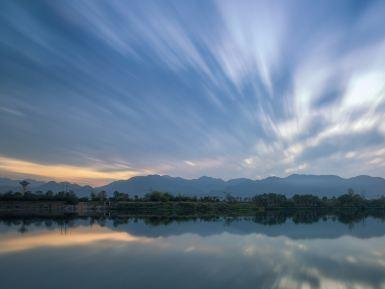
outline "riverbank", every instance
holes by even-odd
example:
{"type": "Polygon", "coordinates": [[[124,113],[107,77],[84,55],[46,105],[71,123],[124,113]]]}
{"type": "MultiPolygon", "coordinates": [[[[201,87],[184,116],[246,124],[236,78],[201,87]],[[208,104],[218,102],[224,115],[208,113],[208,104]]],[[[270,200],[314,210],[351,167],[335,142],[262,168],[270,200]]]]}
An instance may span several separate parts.
{"type": "Polygon", "coordinates": [[[220,201],[216,202],[188,201],[157,202],[145,201],[96,201],[78,202],[75,204],[70,204],[64,201],[0,201],[0,213],[4,215],[55,215],[76,214],[82,216],[108,215],[141,216],[164,216],[168,217],[178,216],[182,217],[211,216],[254,216],[263,213],[267,213],[276,212],[275,215],[300,215],[304,211],[308,215],[321,215],[330,214],[342,216],[347,215],[385,215],[385,208],[382,206],[364,206],[360,204],[345,206],[334,206],[300,205],[287,207],[275,205],[265,206],[259,205],[254,202],[230,202],[220,201]]]}
{"type": "Polygon", "coordinates": [[[110,212],[114,211],[125,212],[132,214],[149,215],[200,215],[204,214],[213,215],[251,215],[263,211],[263,208],[253,203],[249,202],[225,203],[227,202],[130,202],[124,201],[110,202],[112,201],[98,202],[89,201],[87,202],[79,202],[76,204],[69,204],[63,201],[2,201],[0,204],[0,212],[34,212],[38,211],[47,212],[80,213],[85,214],[95,212],[110,212]]]}

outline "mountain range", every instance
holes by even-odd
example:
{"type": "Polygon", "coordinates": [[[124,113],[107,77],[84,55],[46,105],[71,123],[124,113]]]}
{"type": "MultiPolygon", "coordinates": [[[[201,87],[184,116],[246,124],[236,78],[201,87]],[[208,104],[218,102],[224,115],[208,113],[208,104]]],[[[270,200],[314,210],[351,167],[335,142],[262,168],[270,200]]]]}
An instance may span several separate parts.
{"type": "MultiPolygon", "coordinates": [[[[175,194],[202,196],[207,195],[223,196],[226,192],[235,196],[246,197],[253,196],[257,194],[267,193],[271,192],[283,194],[290,196],[296,194],[311,194],[321,196],[337,196],[345,193],[350,187],[357,193],[361,194],[369,198],[385,195],[385,179],[380,177],[374,177],[363,175],[350,178],[344,178],[334,175],[306,175],[294,174],[286,177],[270,177],[259,180],[255,180],[244,178],[233,179],[226,181],[221,179],[208,177],[204,176],[197,179],[187,179],[162,175],[135,176],[127,180],[115,181],[107,185],[99,187],[83,186],[66,182],[46,182],[31,180],[27,180],[30,184],[28,189],[32,191],[45,191],[50,190],[54,192],[62,191],[66,190],[73,191],[80,196],[88,196],[93,191],[98,192],[104,190],[110,195],[115,191],[129,193],[131,196],[136,195],[141,196],[152,191],[160,191],[175,194]]],[[[20,190],[19,180],[13,180],[5,178],[0,178],[0,192],[6,192],[11,190],[16,191],[20,190]]]]}
{"type": "MultiPolygon", "coordinates": [[[[29,183],[27,189],[34,192],[39,191],[45,192],[47,191],[51,191],[56,193],[60,191],[71,191],[75,192],[79,196],[89,196],[94,189],[93,187],[89,186],[83,186],[67,182],[59,182],[51,181],[47,182],[39,181],[31,179],[26,179],[29,183]]],[[[0,178],[0,193],[4,193],[10,191],[16,192],[21,190],[19,182],[22,180],[14,180],[6,178],[0,178]]]]}

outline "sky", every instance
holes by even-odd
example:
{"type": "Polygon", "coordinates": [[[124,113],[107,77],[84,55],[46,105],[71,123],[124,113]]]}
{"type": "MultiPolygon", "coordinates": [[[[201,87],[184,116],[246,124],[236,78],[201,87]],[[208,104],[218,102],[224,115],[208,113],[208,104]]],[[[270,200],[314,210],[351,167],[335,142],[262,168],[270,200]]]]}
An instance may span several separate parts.
{"type": "Polygon", "coordinates": [[[194,178],[204,175],[226,179],[242,177],[257,179],[273,175],[284,176],[294,173],[315,174],[335,174],[346,177],[364,174],[385,178],[385,1],[295,1],[202,1],[125,1],[105,0],[33,1],[1,0],[0,9],[0,177],[67,180],[83,184],[101,185],[117,179],[126,179],[136,175],[158,174],[194,178]]]}

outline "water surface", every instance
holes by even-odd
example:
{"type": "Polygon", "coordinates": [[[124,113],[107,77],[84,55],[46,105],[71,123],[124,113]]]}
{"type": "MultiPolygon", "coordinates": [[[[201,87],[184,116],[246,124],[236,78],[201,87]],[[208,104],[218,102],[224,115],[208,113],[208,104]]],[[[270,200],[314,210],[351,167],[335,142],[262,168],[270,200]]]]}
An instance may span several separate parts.
{"type": "Polygon", "coordinates": [[[261,224],[250,218],[231,219],[223,218],[207,221],[198,219],[181,221],[145,219],[130,219],[123,222],[107,219],[82,219],[60,220],[47,218],[39,219],[6,219],[0,223],[0,272],[1,288],[8,289],[33,288],[40,289],[65,288],[92,289],[105,288],[238,288],[385,288],[385,224],[381,219],[367,218],[348,224],[329,217],[312,223],[297,223],[290,219],[274,224],[261,224]]]}

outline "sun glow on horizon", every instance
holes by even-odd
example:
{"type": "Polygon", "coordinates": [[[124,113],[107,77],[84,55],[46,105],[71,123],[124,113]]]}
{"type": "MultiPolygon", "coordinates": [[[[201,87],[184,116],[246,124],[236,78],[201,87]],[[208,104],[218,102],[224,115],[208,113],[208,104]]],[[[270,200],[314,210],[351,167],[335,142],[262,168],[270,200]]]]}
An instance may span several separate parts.
{"type": "Polygon", "coordinates": [[[115,180],[126,179],[139,175],[153,173],[153,171],[147,169],[139,171],[140,170],[131,170],[127,168],[122,168],[119,170],[106,170],[102,167],[82,166],[76,166],[60,164],[43,164],[5,157],[0,157],[0,170],[8,174],[26,175],[46,180],[67,181],[85,185],[103,185],[115,180]]]}

